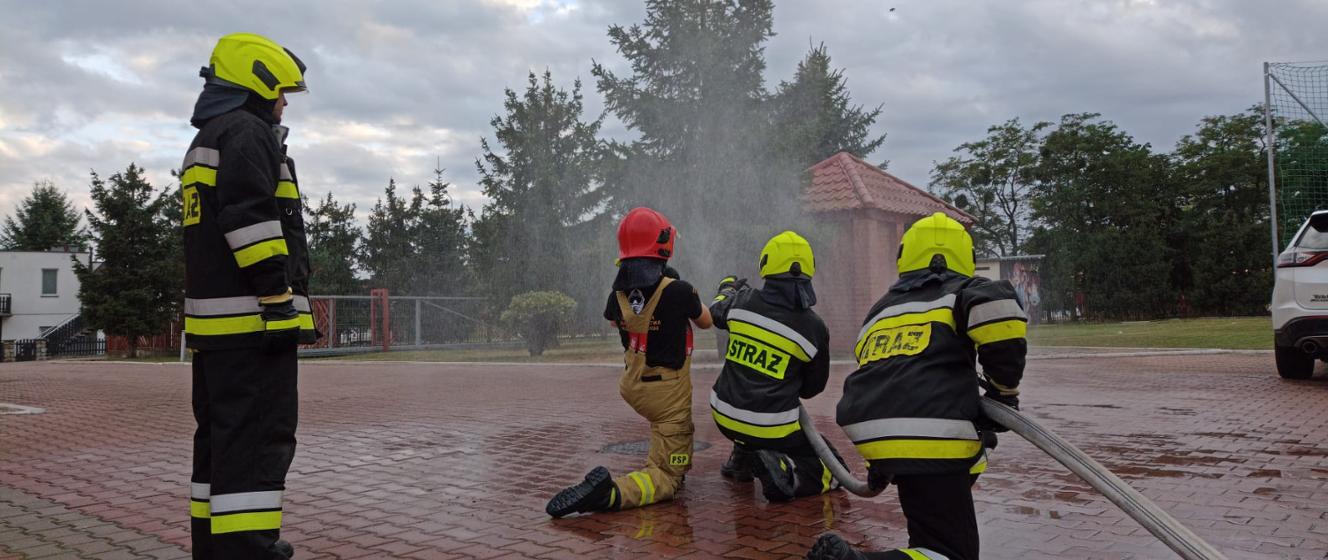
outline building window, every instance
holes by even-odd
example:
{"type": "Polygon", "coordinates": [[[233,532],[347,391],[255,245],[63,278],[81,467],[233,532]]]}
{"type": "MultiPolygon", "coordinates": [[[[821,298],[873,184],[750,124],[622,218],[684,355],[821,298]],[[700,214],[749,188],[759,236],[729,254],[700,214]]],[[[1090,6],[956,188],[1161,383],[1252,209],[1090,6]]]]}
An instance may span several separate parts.
{"type": "Polygon", "coordinates": [[[57,279],[58,269],[42,269],[42,296],[53,296],[57,295],[57,279]]]}

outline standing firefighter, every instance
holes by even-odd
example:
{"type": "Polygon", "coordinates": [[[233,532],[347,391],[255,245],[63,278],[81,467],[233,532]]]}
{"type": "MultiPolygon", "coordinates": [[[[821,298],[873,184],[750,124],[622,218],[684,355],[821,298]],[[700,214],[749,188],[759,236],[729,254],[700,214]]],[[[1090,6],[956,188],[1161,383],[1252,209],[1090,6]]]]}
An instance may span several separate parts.
{"type": "Polygon", "coordinates": [[[939,212],[916,222],[903,236],[898,259],[899,280],[870,310],[855,347],[859,368],[847,378],[836,419],[869,463],[869,482],[878,489],[894,481],[908,523],[909,549],[864,554],[853,550],[836,535],[822,535],[807,557],[814,559],[925,559],[978,560],[979,540],[971,486],[986,465],[985,434],[998,427],[980,415],[979,386],[987,387],[986,396],[1015,408],[1026,355],[1026,317],[1010,283],[973,277],[975,266],[972,240],[961,224],[939,212]],[[984,370],[981,381],[975,367],[979,362],[984,370]]]}
{"type": "Polygon", "coordinates": [[[307,298],[309,267],[294,163],[285,156],[285,128],[279,125],[287,93],[304,91],[304,65],[291,52],[265,37],[241,33],[221,37],[201,75],[207,80],[190,123],[200,129],[185,158],[181,177],[186,271],[185,327],[188,345],[193,351],[193,408],[196,421],[191,499],[193,558],[282,559],[294,555],[289,543],[278,540],[282,521],[282,490],[295,448],[297,412],[297,342],[313,342],[316,336],[307,298]]]}
{"type": "Polygon", "coordinates": [[[619,329],[625,353],[625,370],[618,385],[622,398],[652,426],[646,467],[614,479],[603,465],[592,469],[581,483],[562,490],[547,503],[546,512],[556,518],[572,513],[629,509],[672,499],[691,466],[694,427],[691,416],[692,399],[690,365],[693,346],[692,323],[703,330],[711,326],[710,312],[701,304],[695,289],[686,282],[666,275],[667,261],[672,255],[677,232],[662,214],[648,208],[635,208],[625,216],[618,229],[619,269],[603,316],[619,329]]]}
{"type": "Polygon", "coordinates": [[[765,497],[774,503],[819,494],[838,486],[803,434],[799,420],[800,398],[813,398],[825,388],[829,373],[828,330],[818,315],[810,309],[817,302],[811,283],[816,267],[810,243],[793,231],[786,231],[770,239],[761,252],[759,263],[764,285],[759,291],[746,287],[744,279],[725,278],[711,308],[716,326],[729,332],[724,365],[710,396],[712,415],[721,432],[734,442],[734,449],[720,474],[744,482],[759,477],[765,497]]]}

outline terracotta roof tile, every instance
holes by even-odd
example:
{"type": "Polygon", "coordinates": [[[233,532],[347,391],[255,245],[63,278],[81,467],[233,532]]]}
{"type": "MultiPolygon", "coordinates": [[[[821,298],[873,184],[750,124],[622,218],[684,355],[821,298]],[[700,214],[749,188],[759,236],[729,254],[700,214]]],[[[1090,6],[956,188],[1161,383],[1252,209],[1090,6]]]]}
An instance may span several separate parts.
{"type": "Polygon", "coordinates": [[[971,225],[976,221],[974,217],[930,193],[884,171],[847,152],[840,152],[808,168],[812,176],[811,185],[803,195],[802,199],[805,208],[814,212],[861,209],[877,209],[889,212],[921,217],[937,212],[943,212],[966,225],[971,225]]]}

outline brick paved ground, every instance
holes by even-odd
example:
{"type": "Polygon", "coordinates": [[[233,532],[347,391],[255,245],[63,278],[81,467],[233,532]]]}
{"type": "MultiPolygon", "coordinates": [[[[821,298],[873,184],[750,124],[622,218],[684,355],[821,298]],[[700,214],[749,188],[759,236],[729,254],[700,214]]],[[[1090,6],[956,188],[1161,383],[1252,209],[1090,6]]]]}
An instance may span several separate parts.
{"type": "MultiPolygon", "coordinates": [[[[871,501],[839,493],[783,505],[768,504],[749,486],[729,483],[717,475],[728,446],[703,414],[706,390],[696,391],[698,438],[715,445],[700,454],[679,501],[639,510],[551,522],[541,511],[550,494],[598,463],[620,473],[639,464],[640,457],[600,453],[603,444],[643,439],[646,428],[616,396],[616,367],[334,363],[306,364],[302,381],[300,445],[289,482],[286,535],[306,558],[495,558],[798,557],[822,531],[833,530],[864,546],[885,547],[904,543],[903,523],[891,490],[871,501]]],[[[1024,398],[1029,413],[1115,470],[1233,558],[1325,558],[1328,538],[1328,381],[1286,382],[1275,377],[1269,355],[1214,355],[1042,360],[1031,362],[1024,398]]],[[[187,478],[191,429],[187,368],[176,365],[124,365],[89,363],[0,364],[0,402],[45,407],[43,415],[0,415],[0,558],[174,558],[187,556],[187,478]]],[[[1030,446],[1007,436],[976,491],[985,558],[1169,558],[1169,552],[1095,493],[1030,446]]],[[[831,418],[838,387],[810,403],[823,431],[848,448],[831,418]]],[[[712,365],[696,372],[696,386],[707,389],[717,371],[712,365]]],[[[833,387],[847,369],[838,366],[833,387]]]]}

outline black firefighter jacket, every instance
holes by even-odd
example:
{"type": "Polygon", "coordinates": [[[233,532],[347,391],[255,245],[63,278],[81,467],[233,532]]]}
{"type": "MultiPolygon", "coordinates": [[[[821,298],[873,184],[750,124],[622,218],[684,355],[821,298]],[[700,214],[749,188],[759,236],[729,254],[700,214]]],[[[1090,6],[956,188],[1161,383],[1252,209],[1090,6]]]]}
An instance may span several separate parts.
{"type": "Polygon", "coordinates": [[[967,277],[955,273],[924,270],[906,274],[872,307],[854,345],[858,369],[847,377],[837,411],[837,421],[874,469],[891,474],[936,474],[970,470],[984,455],[973,421],[979,416],[979,376],[975,365],[980,362],[989,384],[1004,394],[1016,395],[1025,364],[1027,318],[1009,282],[967,277]]]}
{"type": "Polygon", "coordinates": [[[756,289],[748,289],[710,306],[716,326],[729,332],[724,365],[710,395],[712,414],[721,432],[732,440],[762,448],[791,449],[807,446],[799,421],[800,398],[810,398],[820,393],[826,385],[829,372],[828,330],[819,316],[810,309],[798,310],[770,303],[756,289]]]}
{"type": "Polygon", "coordinates": [[[300,342],[311,343],[316,337],[308,297],[309,263],[300,198],[293,161],[287,158],[269,122],[243,107],[208,120],[201,126],[183,162],[181,179],[186,273],[185,328],[188,347],[199,350],[257,347],[265,327],[258,298],[282,295],[291,289],[299,316],[300,342]]]}

